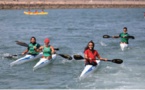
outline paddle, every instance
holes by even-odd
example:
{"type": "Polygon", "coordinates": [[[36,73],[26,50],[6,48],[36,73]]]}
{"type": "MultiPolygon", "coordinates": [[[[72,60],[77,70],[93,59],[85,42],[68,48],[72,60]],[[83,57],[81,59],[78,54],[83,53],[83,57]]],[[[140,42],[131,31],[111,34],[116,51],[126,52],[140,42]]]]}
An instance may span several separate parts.
{"type": "MultiPolygon", "coordinates": [[[[123,62],[123,60],[119,59],[111,59],[113,60],[108,60],[106,61],[112,62],[118,64],[124,63],[123,62]]],[[[86,59],[80,55],[75,55],[73,56],[75,60],[77,60],[86,59]]]]}
{"type": "Polygon", "coordinates": [[[128,36],[128,38],[135,39],[135,37],[133,36],[128,36]]]}
{"type": "MultiPolygon", "coordinates": [[[[103,35],[103,38],[113,38],[113,36],[105,35],[103,35]]],[[[133,36],[127,36],[129,37],[125,37],[128,38],[135,39],[135,37],[133,36]]],[[[114,36],[114,38],[120,38],[118,36],[114,36]]]]}
{"type": "Polygon", "coordinates": [[[28,47],[28,44],[25,43],[20,41],[15,41],[16,43],[17,44],[21,46],[28,47]]]}
{"type": "Polygon", "coordinates": [[[4,58],[17,58],[18,55],[21,55],[19,54],[10,55],[12,54],[6,54],[5,53],[4,58]]]}
{"type": "MultiPolygon", "coordinates": [[[[16,43],[17,44],[21,46],[28,47],[28,44],[24,42],[19,41],[15,41],[16,43]]],[[[54,48],[54,50],[59,50],[59,48],[54,48]]]]}
{"type": "MultiPolygon", "coordinates": [[[[15,54],[13,55],[9,54],[5,54],[4,57],[7,58],[15,58],[20,55],[23,55],[21,54],[15,54]]],[[[56,54],[66,59],[71,60],[72,60],[72,57],[70,55],[64,54],[56,54]]]]}
{"type": "Polygon", "coordinates": [[[107,35],[103,35],[103,38],[111,38],[111,36],[107,35]]]}
{"type": "Polygon", "coordinates": [[[57,54],[64,58],[69,59],[67,60],[72,60],[72,57],[70,55],[64,54],[57,54]]]}

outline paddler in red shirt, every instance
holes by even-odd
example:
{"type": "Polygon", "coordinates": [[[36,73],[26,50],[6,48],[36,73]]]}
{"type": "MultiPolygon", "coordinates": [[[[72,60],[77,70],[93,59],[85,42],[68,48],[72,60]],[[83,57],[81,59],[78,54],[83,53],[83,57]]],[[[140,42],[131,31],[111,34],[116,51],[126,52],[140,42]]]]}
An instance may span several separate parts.
{"type": "Polygon", "coordinates": [[[88,44],[84,50],[85,64],[86,65],[91,65],[96,66],[97,65],[96,58],[96,57],[100,60],[101,60],[107,61],[107,58],[102,58],[99,54],[97,50],[94,50],[94,46],[95,46],[94,42],[91,40],[88,44]]]}

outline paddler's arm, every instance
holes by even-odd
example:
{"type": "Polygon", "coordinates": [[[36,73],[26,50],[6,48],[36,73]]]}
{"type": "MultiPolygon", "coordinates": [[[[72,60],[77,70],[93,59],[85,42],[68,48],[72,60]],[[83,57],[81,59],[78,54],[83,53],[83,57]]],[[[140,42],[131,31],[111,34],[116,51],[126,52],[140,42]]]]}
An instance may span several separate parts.
{"type": "Polygon", "coordinates": [[[54,47],[52,46],[50,46],[51,50],[51,54],[54,54],[55,52],[54,47]]]}
{"type": "Polygon", "coordinates": [[[22,55],[25,55],[28,51],[28,49],[23,52],[22,51],[22,55]]]}
{"type": "Polygon", "coordinates": [[[43,48],[43,46],[40,46],[38,50],[40,52],[42,52],[43,48]]]}
{"type": "Polygon", "coordinates": [[[112,36],[112,38],[119,38],[121,36],[112,36]]]}
{"type": "Polygon", "coordinates": [[[87,62],[91,62],[88,60],[91,60],[91,58],[88,58],[87,54],[84,54],[84,58],[87,62]]]}
{"type": "Polygon", "coordinates": [[[41,51],[38,49],[41,47],[40,44],[37,44],[37,46],[34,46],[34,50],[37,52],[41,51]]]}
{"type": "Polygon", "coordinates": [[[99,55],[96,57],[100,60],[107,61],[108,59],[107,58],[103,58],[99,55]]]}

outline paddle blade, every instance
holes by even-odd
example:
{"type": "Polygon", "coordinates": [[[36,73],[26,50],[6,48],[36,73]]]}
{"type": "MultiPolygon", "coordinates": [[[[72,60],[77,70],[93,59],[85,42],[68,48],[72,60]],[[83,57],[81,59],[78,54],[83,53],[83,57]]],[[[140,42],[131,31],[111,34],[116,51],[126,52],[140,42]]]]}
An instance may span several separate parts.
{"type": "Polygon", "coordinates": [[[103,38],[110,38],[110,36],[108,35],[103,35],[103,38]]]}
{"type": "Polygon", "coordinates": [[[16,43],[17,44],[21,46],[29,47],[28,46],[28,44],[24,43],[25,42],[15,41],[16,43]]]}
{"type": "MultiPolygon", "coordinates": [[[[25,43],[20,41],[15,41],[16,43],[17,44],[21,46],[29,47],[27,46],[29,45],[25,43]]],[[[59,50],[59,48],[54,48],[54,50],[59,50]]]]}
{"type": "Polygon", "coordinates": [[[12,55],[8,53],[7,53],[3,55],[5,59],[6,58],[11,58],[9,59],[14,58],[18,58],[19,53],[17,56],[16,54],[12,55]]]}
{"type": "Polygon", "coordinates": [[[75,55],[72,57],[76,60],[80,60],[85,58],[80,55],[75,55]]]}
{"type": "Polygon", "coordinates": [[[123,63],[123,60],[119,59],[114,59],[109,61],[111,61],[111,62],[119,64],[123,63]]]}
{"type": "Polygon", "coordinates": [[[128,38],[135,39],[135,37],[133,36],[128,36],[128,38]]]}
{"type": "Polygon", "coordinates": [[[59,48],[54,48],[54,50],[59,50],[59,48]]]}
{"type": "Polygon", "coordinates": [[[64,58],[69,59],[67,60],[72,60],[72,57],[70,55],[64,54],[57,54],[64,58]]]}

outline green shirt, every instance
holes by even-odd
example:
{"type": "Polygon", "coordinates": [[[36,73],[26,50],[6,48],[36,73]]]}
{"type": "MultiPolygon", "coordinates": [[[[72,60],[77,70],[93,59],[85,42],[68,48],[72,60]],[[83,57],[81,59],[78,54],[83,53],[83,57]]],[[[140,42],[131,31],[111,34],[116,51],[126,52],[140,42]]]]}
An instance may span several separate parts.
{"type": "Polygon", "coordinates": [[[43,51],[43,56],[47,57],[51,56],[51,50],[50,46],[48,47],[44,46],[43,51]]]}
{"type": "Polygon", "coordinates": [[[128,44],[128,42],[129,38],[126,38],[130,35],[127,33],[122,33],[118,36],[121,37],[121,42],[124,42],[128,44]]]}
{"type": "Polygon", "coordinates": [[[39,52],[35,51],[34,47],[36,47],[38,49],[40,46],[40,44],[36,43],[32,44],[34,43],[30,43],[28,47],[28,53],[31,54],[39,54],[39,52]]]}

